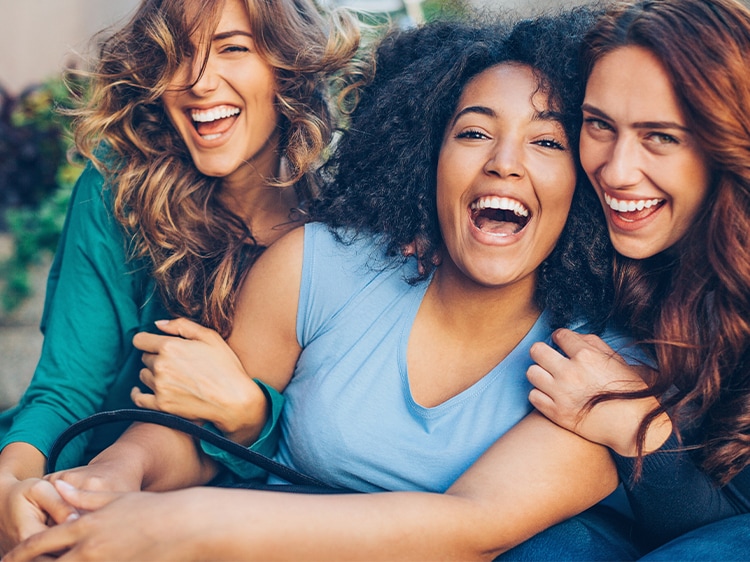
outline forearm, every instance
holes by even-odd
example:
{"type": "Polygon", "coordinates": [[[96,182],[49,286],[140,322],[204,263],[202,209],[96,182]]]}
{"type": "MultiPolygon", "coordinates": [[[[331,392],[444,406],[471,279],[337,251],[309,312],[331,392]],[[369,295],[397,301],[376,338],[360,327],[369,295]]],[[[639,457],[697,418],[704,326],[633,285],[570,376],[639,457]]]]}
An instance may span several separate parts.
{"type": "Polygon", "coordinates": [[[681,448],[674,434],[664,444],[661,449],[643,458],[642,474],[633,482],[635,459],[615,456],[619,474],[626,486],[626,490],[637,522],[648,541],[654,546],[662,544],[693,529],[720,519],[740,513],[727,496],[726,491],[716,485],[693,461],[688,452],[681,448]]]}
{"type": "MultiPolygon", "coordinates": [[[[218,512],[214,516],[233,520],[216,524],[195,544],[215,558],[337,559],[491,559],[548,527],[582,511],[608,495],[617,486],[617,474],[607,449],[584,440],[533,413],[491,447],[445,494],[413,493],[391,493],[343,496],[306,496],[230,491],[196,491],[196,503],[218,512]],[[295,529],[291,538],[288,529],[295,529]]],[[[200,512],[206,520],[214,517],[201,508],[200,512]]]]}
{"type": "Polygon", "coordinates": [[[36,448],[29,444],[21,442],[16,442],[6,446],[0,454],[0,478],[10,477],[19,480],[30,478],[40,478],[44,475],[46,459],[44,455],[36,448]]]}
{"type": "Polygon", "coordinates": [[[415,493],[391,493],[344,496],[327,496],[286,494],[220,489],[193,489],[184,491],[183,505],[202,506],[190,517],[194,525],[198,514],[203,522],[202,531],[193,533],[190,557],[232,560],[242,559],[329,560],[386,560],[491,559],[499,551],[491,548],[503,539],[484,534],[485,522],[472,502],[463,498],[437,494],[415,493]]]}
{"type": "Polygon", "coordinates": [[[132,426],[111,446],[92,460],[90,465],[107,463],[124,472],[137,485],[140,481],[140,490],[163,491],[204,484],[216,475],[215,464],[198,451],[194,441],[190,436],[159,425],[138,423],[132,426]]]}

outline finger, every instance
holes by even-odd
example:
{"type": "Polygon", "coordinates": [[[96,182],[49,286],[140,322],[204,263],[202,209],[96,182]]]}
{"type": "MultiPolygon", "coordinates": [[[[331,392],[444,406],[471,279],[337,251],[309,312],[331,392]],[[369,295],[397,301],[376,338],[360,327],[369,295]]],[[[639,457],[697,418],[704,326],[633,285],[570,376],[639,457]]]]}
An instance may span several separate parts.
{"type": "Polygon", "coordinates": [[[552,388],[554,387],[555,381],[553,375],[549,372],[536,364],[532,364],[527,370],[526,376],[530,383],[536,388],[545,393],[551,393],[552,388]]]}
{"type": "Polygon", "coordinates": [[[554,422],[554,414],[556,410],[555,404],[551,397],[538,389],[534,388],[529,393],[528,398],[533,407],[549,419],[554,422]]]}
{"type": "Polygon", "coordinates": [[[153,371],[149,368],[142,368],[139,373],[139,378],[146,386],[152,390],[155,390],[156,383],[155,378],[153,371]]]}
{"type": "Polygon", "coordinates": [[[554,375],[560,372],[569,361],[569,359],[547,344],[543,342],[535,342],[530,349],[530,353],[531,359],[545,370],[554,375]]]}
{"type": "Polygon", "coordinates": [[[213,330],[203,326],[186,318],[179,318],[172,320],[160,320],[155,322],[156,326],[163,332],[173,336],[178,336],[188,340],[209,341],[215,338],[218,334],[213,330]]]}
{"type": "Polygon", "coordinates": [[[80,516],[77,509],[63,499],[52,484],[48,481],[40,481],[29,489],[29,499],[32,501],[57,524],[76,519],[80,516]]]}
{"type": "Polygon", "coordinates": [[[153,354],[158,354],[164,341],[168,336],[159,335],[146,332],[139,332],[133,337],[132,342],[136,348],[142,351],[153,354]]]}
{"type": "Polygon", "coordinates": [[[3,562],[20,562],[44,560],[57,557],[56,555],[61,553],[69,549],[76,544],[77,540],[75,533],[72,531],[69,525],[60,525],[46,529],[42,532],[37,533],[29,537],[20,543],[3,557],[3,562]]]}
{"type": "Polygon", "coordinates": [[[586,338],[586,335],[580,334],[574,331],[567,329],[558,329],[553,334],[552,339],[564,353],[569,357],[574,355],[583,349],[590,349],[593,347],[586,338]]]}
{"type": "Polygon", "coordinates": [[[131,399],[135,405],[141,408],[152,410],[161,410],[157,405],[156,396],[152,394],[142,392],[138,387],[134,387],[131,391],[130,395],[131,399]]]}
{"type": "Polygon", "coordinates": [[[107,505],[122,495],[122,493],[114,492],[80,490],[68,483],[62,480],[58,480],[53,484],[62,498],[80,511],[95,511],[107,505]]]}

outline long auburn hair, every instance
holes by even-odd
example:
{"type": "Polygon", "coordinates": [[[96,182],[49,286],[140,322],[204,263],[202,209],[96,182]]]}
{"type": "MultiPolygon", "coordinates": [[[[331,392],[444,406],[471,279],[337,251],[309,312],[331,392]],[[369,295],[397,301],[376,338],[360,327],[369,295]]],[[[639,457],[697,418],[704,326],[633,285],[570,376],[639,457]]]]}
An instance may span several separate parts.
{"type": "Polygon", "coordinates": [[[750,10],[737,0],[642,0],[635,3],[619,3],[613,6],[586,36],[583,52],[584,76],[588,76],[597,61],[617,48],[634,45],[647,49],[659,59],[670,77],[687,123],[710,162],[712,177],[705,205],[683,239],[673,248],[645,260],[633,260],[617,255],[615,268],[616,314],[653,349],[660,373],[647,391],[630,396],[658,395],[662,405],[642,422],[637,440],[641,452],[648,424],[662,412],[668,412],[675,427],[697,432],[696,454],[704,470],[723,485],[750,463],[750,113],[750,10]]]}
{"type": "MultiPolygon", "coordinates": [[[[246,271],[262,251],[245,222],[220,201],[221,178],[207,177],[197,170],[183,141],[166,116],[160,99],[180,66],[192,53],[191,37],[199,37],[199,42],[209,40],[221,17],[224,0],[143,0],[134,15],[124,26],[102,40],[94,69],[83,74],[89,81],[84,103],[74,112],[76,151],[92,161],[107,177],[116,217],[126,230],[130,256],[147,264],[166,307],[172,314],[189,317],[227,336],[231,330],[236,291],[246,271]]],[[[302,206],[314,199],[317,189],[316,168],[339,123],[331,94],[337,81],[356,71],[354,57],[359,45],[359,26],[347,10],[319,11],[311,0],[245,0],[258,53],[274,68],[277,89],[276,102],[281,117],[280,154],[286,158],[289,179],[268,178],[268,185],[295,187],[302,206]]]]}

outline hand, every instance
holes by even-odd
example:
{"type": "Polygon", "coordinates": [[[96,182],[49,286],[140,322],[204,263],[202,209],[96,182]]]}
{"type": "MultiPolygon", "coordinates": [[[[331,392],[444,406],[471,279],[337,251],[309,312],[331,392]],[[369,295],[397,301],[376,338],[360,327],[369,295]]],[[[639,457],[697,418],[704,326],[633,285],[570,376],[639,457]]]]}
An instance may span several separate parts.
{"type": "Polygon", "coordinates": [[[264,393],[245,372],[239,359],[217,332],[183,318],[169,321],[157,321],[156,326],[168,335],[151,334],[144,332],[136,334],[133,340],[134,346],[144,352],[142,359],[146,368],[141,370],[140,380],[155,393],[147,394],[134,387],[130,395],[138,407],[167,412],[197,421],[211,421],[228,437],[243,444],[250,444],[261,431],[267,416],[267,401],[264,393]]]}
{"type": "Polygon", "coordinates": [[[63,499],[49,482],[35,478],[20,480],[9,477],[4,477],[0,487],[1,508],[0,523],[0,553],[5,553],[21,541],[46,529],[48,524],[60,523],[78,517],[78,511],[63,499]]]}
{"type": "MultiPolygon", "coordinates": [[[[639,426],[646,415],[659,405],[655,397],[636,399],[614,399],[601,402],[588,410],[587,406],[591,398],[603,392],[626,392],[642,390],[647,387],[642,377],[649,371],[644,367],[630,366],[597,336],[580,334],[565,329],[554,332],[553,339],[565,355],[540,342],[531,347],[531,357],[537,364],[530,367],[527,372],[527,377],[534,386],[529,396],[529,400],[535,408],[555,423],[589,440],[606,446],[624,456],[636,456],[636,437],[639,426]]],[[[671,431],[671,422],[666,414],[662,414],[650,425],[643,452],[650,452],[658,448],[668,437],[671,431]]]]}
{"type": "Polygon", "coordinates": [[[191,560],[190,539],[199,536],[201,528],[192,528],[179,517],[188,510],[171,505],[169,499],[173,496],[141,492],[122,494],[107,492],[89,492],[76,489],[59,480],[55,485],[60,495],[77,508],[83,515],[78,519],[67,522],[30,537],[21,543],[2,559],[8,562],[17,562],[23,560],[37,560],[40,556],[61,554],[60,560],[191,560]]]}
{"type": "Polygon", "coordinates": [[[142,483],[142,470],[137,466],[130,466],[126,458],[117,458],[110,460],[100,458],[107,453],[103,452],[99,457],[93,459],[88,465],[46,475],[45,479],[52,483],[63,481],[81,490],[94,491],[121,492],[140,491],[142,483]]]}

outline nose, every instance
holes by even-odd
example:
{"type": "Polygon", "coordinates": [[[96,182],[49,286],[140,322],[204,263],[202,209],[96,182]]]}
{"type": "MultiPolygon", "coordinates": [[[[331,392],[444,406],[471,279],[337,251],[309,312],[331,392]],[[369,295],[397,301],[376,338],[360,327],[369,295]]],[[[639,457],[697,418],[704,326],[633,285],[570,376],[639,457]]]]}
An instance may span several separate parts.
{"type": "Polygon", "coordinates": [[[206,60],[204,56],[196,57],[193,58],[191,70],[191,91],[198,96],[205,96],[216,90],[218,86],[218,75],[210,57],[206,60]]]}
{"type": "Polygon", "coordinates": [[[485,173],[503,178],[523,177],[525,173],[521,154],[522,151],[518,144],[511,139],[498,139],[492,147],[488,155],[484,168],[485,173]]]}
{"type": "Polygon", "coordinates": [[[599,175],[602,181],[609,187],[615,189],[620,189],[629,187],[635,185],[640,180],[641,176],[640,168],[638,164],[638,144],[634,138],[621,137],[614,142],[601,167],[599,175]]]}

